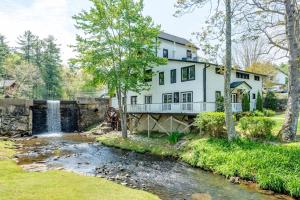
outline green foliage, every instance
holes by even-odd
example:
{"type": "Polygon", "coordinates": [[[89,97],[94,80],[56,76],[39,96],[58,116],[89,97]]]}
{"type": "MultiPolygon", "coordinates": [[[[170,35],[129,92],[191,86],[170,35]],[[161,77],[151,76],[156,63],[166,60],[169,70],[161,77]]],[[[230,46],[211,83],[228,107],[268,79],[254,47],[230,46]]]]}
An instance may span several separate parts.
{"type": "Polygon", "coordinates": [[[180,139],[181,138],[185,135],[184,134],[180,132],[176,131],[174,132],[173,132],[169,135],[168,136],[168,141],[172,144],[176,144],[180,139]]]}
{"type": "Polygon", "coordinates": [[[182,160],[194,166],[200,167],[228,177],[233,176],[238,176],[244,179],[256,181],[261,188],[289,194],[296,197],[300,197],[300,159],[299,155],[300,151],[300,147],[292,147],[280,145],[275,145],[256,142],[248,140],[239,140],[232,142],[222,139],[212,139],[200,139],[190,142],[181,153],[182,160]]]}
{"type": "Polygon", "coordinates": [[[239,112],[234,114],[236,121],[238,121],[242,118],[244,117],[253,116],[253,113],[251,112],[239,112]]]}
{"type": "Polygon", "coordinates": [[[264,116],[268,117],[272,117],[276,115],[276,112],[272,110],[266,109],[264,109],[263,112],[264,116]]]}
{"type": "Polygon", "coordinates": [[[225,114],[222,112],[207,112],[203,113],[200,113],[197,117],[195,121],[198,128],[213,137],[226,137],[225,122],[225,114]]]}
{"type": "Polygon", "coordinates": [[[272,110],[276,110],[277,106],[277,99],[274,92],[268,91],[264,100],[264,108],[270,109],[272,110]]]}
{"type": "MultiPolygon", "coordinates": [[[[81,36],[77,36],[77,43],[76,48],[79,54],[77,58],[72,61],[85,68],[85,71],[93,75],[93,85],[106,84],[110,91],[116,91],[120,107],[121,121],[126,121],[126,110],[127,105],[126,100],[122,102],[122,96],[127,98],[127,92],[132,91],[139,92],[149,88],[148,83],[144,81],[149,77],[149,71],[154,66],[165,64],[167,60],[156,55],[157,47],[157,38],[160,32],[160,27],[155,25],[151,17],[146,17],[141,14],[143,10],[143,0],[124,0],[120,1],[112,0],[93,0],[91,9],[74,16],[76,23],[76,27],[86,34],[81,36]]],[[[127,134],[127,127],[123,123],[122,128],[122,133],[125,138],[127,134]]]]}
{"type": "Polygon", "coordinates": [[[270,138],[272,135],[272,129],[275,127],[276,123],[275,121],[267,117],[243,117],[239,122],[239,126],[244,135],[245,135],[250,138],[270,138]]]}
{"type": "Polygon", "coordinates": [[[224,97],[222,96],[218,96],[216,99],[216,112],[224,112],[224,97]]]}
{"type": "Polygon", "coordinates": [[[4,36],[0,34],[0,75],[4,74],[3,69],[3,64],[6,58],[10,52],[9,46],[8,45],[6,41],[5,42],[5,38],[4,36]]]}
{"type": "Polygon", "coordinates": [[[250,98],[248,92],[247,94],[243,94],[242,103],[242,111],[245,112],[249,112],[250,110],[250,98]]]}
{"type": "Polygon", "coordinates": [[[265,116],[263,112],[256,110],[253,112],[252,111],[252,116],[260,117],[264,117],[265,116]]]}
{"type": "Polygon", "coordinates": [[[263,104],[262,97],[260,92],[257,93],[256,105],[256,109],[259,111],[263,111],[263,104]]]}

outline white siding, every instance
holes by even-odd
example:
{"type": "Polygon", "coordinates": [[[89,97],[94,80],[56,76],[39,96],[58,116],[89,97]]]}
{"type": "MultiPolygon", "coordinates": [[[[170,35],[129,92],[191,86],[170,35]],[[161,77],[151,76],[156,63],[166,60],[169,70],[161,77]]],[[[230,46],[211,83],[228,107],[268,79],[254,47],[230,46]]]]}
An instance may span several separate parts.
{"type": "Polygon", "coordinates": [[[175,59],[182,60],[182,58],[186,58],[187,56],[187,50],[191,50],[192,52],[192,58],[197,57],[196,49],[172,42],[164,40],[160,40],[160,46],[158,49],[158,56],[163,57],[163,49],[167,49],[168,50],[169,58],[171,59],[175,59]]]}

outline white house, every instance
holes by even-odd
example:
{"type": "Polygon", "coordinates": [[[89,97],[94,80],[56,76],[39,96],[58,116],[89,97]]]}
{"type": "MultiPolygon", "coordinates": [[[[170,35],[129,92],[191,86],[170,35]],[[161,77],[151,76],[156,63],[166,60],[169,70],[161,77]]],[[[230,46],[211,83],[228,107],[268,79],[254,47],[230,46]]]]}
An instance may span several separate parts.
{"type": "MultiPolygon", "coordinates": [[[[152,69],[155,73],[151,80],[148,80],[150,85],[150,89],[139,94],[133,92],[129,92],[127,102],[129,102],[128,109],[128,113],[133,114],[140,114],[184,116],[196,116],[199,112],[216,111],[216,99],[218,95],[224,95],[224,81],[223,70],[217,65],[199,61],[197,54],[198,48],[188,40],[162,32],[158,38],[160,45],[157,51],[157,55],[163,57],[168,58],[168,64],[163,66],[157,66],[152,69]]],[[[239,70],[233,70],[231,77],[232,81],[231,85],[232,93],[232,107],[234,112],[242,111],[242,106],[241,101],[243,93],[249,93],[251,101],[251,109],[255,108],[257,93],[262,91],[263,85],[263,75],[239,70]]],[[[117,108],[117,99],[112,99],[113,106],[117,108]]],[[[154,121],[159,121],[162,117],[157,117],[154,121]]]]}
{"type": "Polygon", "coordinates": [[[283,92],[287,91],[288,80],[288,76],[286,72],[285,72],[279,68],[276,68],[276,73],[275,75],[270,77],[271,82],[272,81],[274,85],[271,89],[272,91],[277,92],[283,92]]]}

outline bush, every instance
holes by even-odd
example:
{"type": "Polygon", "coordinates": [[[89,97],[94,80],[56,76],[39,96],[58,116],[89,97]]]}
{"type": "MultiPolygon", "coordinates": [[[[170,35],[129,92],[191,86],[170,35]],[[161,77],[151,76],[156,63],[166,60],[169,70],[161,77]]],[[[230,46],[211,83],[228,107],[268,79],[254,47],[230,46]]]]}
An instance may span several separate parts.
{"type": "Polygon", "coordinates": [[[225,122],[225,114],[222,112],[207,112],[205,113],[201,113],[197,116],[196,121],[197,126],[199,127],[201,131],[203,131],[213,137],[226,137],[225,122]]]}
{"type": "Polygon", "coordinates": [[[216,100],[216,112],[224,112],[224,97],[222,96],[218,96],[216,100]]]}
{"type": "Polygon", "coordinates": [[[242,108],[243,112],[249,112],[250,110],[250,103],[249,94],[244,94],[242,100],[242,108]]]}
{"type": "Polygon", "coordinates": [[[274,92],[268,91],[264,100],[264,108],[274,110],[276,110],[277,106],[277,99],[274,92]]]}
{"type": "Polygon", "coordinates": [[[250,138],[263,138],[261,139],[270,138],[272,135],[272,130],[276,124],[277,123],[273,120],[267,117],[255,117],[249,116],[251,117],[243,117],[239,122],[239,126],[244,135],[245,135],[250,138]]]}
{"type": "Polygon", "coordinates": [[[262,117],[266,116],[263,114],[265,113],[257,110],[253,112],[252,111],[252,116],[262,117]]]}
{"type": "Polygon", "coordinates": [[[256,105],[256,109],[259,111],[263,111],[263,104],[262,97],[260,92],[258,92],[257,95],[256,105]]]}
{"type": "Polygon", "coordinates": [[[185,135],[184,134],[177,131],[174,132],[173,132],[169,135],[168,136],[168,141],[172,144],[176,144],[180,139],[181,138],[185,135]]]}
{"type": "Polygon", "coordinates": [[[253,113],[251,112],[239,112],[234,114],[236,121],[239,121],[241,118],[246,117],[253,116],[253,113]]]}
{"type": "Polygon", "coordinates": [[[276,112],[272,110],[266,109],[264,109],[263,112],[264,116],[269,117],[275,116],[276,112]]]}

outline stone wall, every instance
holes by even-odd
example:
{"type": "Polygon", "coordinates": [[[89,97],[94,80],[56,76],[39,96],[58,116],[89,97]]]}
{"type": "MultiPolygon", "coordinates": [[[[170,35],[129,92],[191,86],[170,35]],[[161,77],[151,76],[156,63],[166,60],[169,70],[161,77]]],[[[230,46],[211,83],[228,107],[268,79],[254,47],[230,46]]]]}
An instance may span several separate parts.
{"type": "Polygon", "coordinates": [[[32,124],[32,128],[33,134],[38,134],[45,133],[47,130],[47,102],[45,101],[39,101],[37,100],[33,102],[32,111],[33,115],[32,124]]]}
{"type": "Polygon", "coordinates": [[[78,120],[79,110],[78,105],[76,101],[62,101],[60,102],[61,116],[61,122],[62,132],[65,132],[70,133],[78,130],[78,120]]]}
{"type": "Polygon", "coordinates": [[[0,136],[17,137],[28,135],[32,135],[32,116],[31,107],[33,104],[33,102],[28,100],[14,99],[0,99],[0,136]]]}
{"type": "Polygon", "coordinates": [[[104,121],[105,119],[105,115],[107,111],[109,104],[109,99],[99,99],[92,98],[88,99],[78,99],[77,105],[78,103],[79,112],[78,127],[79,131],[82,131],[93,125],[98,124],[104,121]]]}

